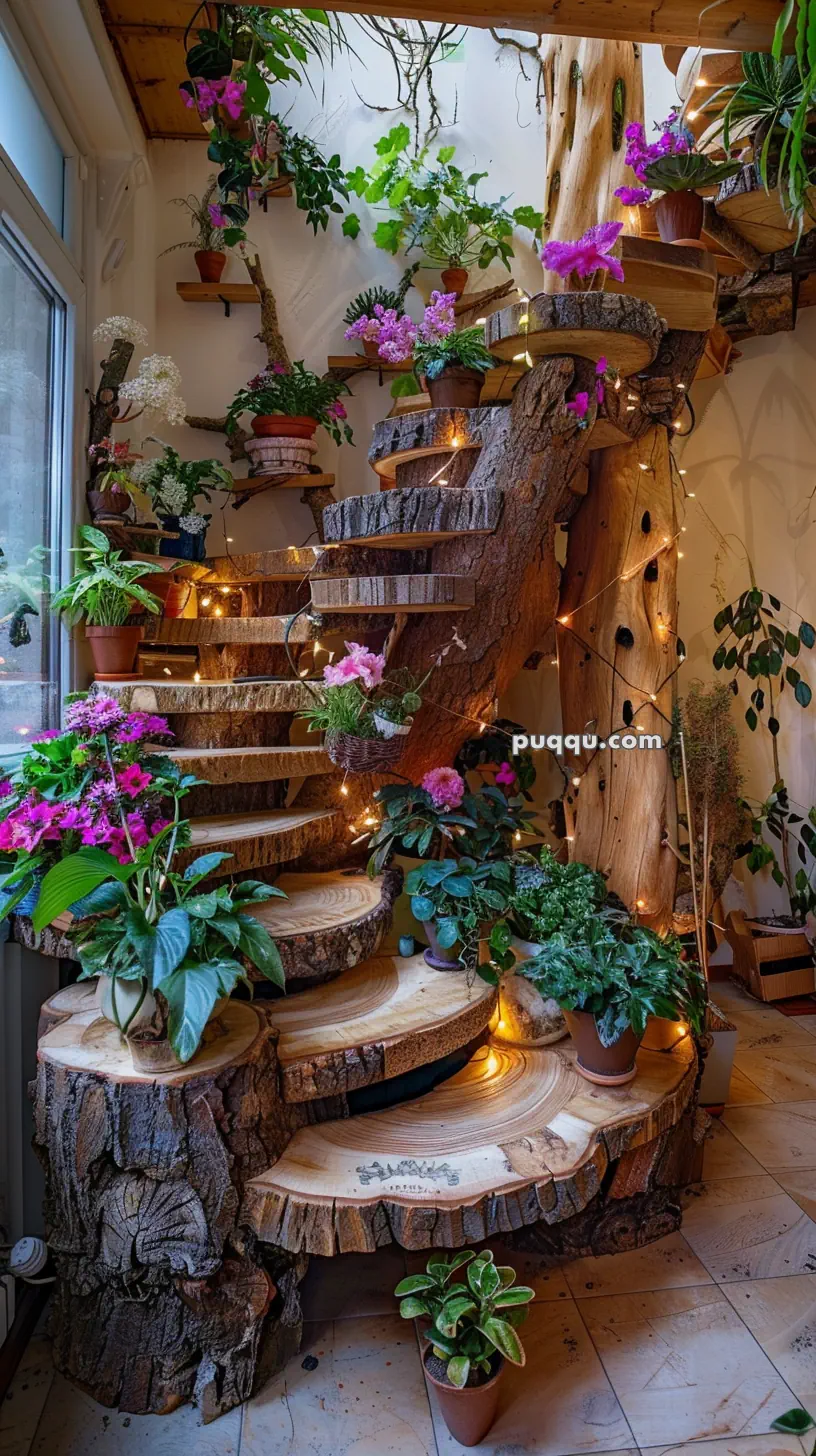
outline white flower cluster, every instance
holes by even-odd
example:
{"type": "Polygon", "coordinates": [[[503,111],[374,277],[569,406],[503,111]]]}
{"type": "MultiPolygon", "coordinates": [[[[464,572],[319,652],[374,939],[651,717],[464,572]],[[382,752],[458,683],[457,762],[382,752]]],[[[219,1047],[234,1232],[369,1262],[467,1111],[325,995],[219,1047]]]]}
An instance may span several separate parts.
{"type": "Polygon", "coordinates": [[[156,470],[161,465],[161,460],[139,460],[128,466],[129,477],[138,485],[153,484],[156,470]]]}
{"type": "Polygon", "coordinates": [[[136,377],[122,385],[122,391],[132,407],[161,416],[172,425],[184,425],[187,410],[180,393],[182,381],[179,369],[170,356],[151,355],[141,361],[136,377]]]}
{"type": "Polygon", "coordinates": [[[161,479],[157,488],[157,503],[162,511],[169,515],[180,515],[188,505],[188,492],[185,486],[171,474],[167,473],[161,479]]]}
{"type": "Polygon", "coordinates": [[[179,522],[180,529],[191,534],[199,534],[205,529],[207,522],[205,517],[197,513],[191,513],[180,517],[179,522]]]}
{"type": "Polygon", "coordinates": [[[139,322],[126,316],[112,316],[97,326],[92,337],[97,344],[118,339],[140,346],[146,345],[148,337],[147,329],[139,322]]]}

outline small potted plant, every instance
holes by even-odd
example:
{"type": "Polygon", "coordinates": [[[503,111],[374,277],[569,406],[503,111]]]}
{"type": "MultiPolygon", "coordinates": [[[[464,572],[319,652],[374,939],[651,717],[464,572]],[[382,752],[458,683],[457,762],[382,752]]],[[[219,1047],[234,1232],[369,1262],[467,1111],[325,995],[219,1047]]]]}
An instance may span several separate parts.
{"type": "Polygon", "coordinates": [[[139,579],[164,570],[159,564],[123,560],[121,551],[112,549],[104,532],[90,526],[81,526],[78,533],[80,544],[74,551],[79,557],[79,568],[69,582],[56,593],[52,600],[53,609],[62,613],[71,626],[84,619],[86,636],[91,646],[98,681],[122,679],[132,674],[139,643],[143,636],[143,627],[129,624],[132,605],[137,602],[147,613],[158,614],[161,606],[159,599],[139,583],[139,579]]]}
{"type": "Polygon", "coordinates": [[[288,474],[306,471],[317,448],[312,439],[319,425],[323,426],[338,445],[354,442],[340,396],[350,394],[347,384],[331,378],[322,378],[305,368],[303,361],[296,361],[288,368],[282,364],[274,364],[253,378],[244,389],[238,391],[227,413],[227,435],[234,432],[243,413],[253,414],[252,427],[254,439],[247,441],[245,447],[257,471],[267,474],[288,474]]]}
{"type": "Polygon", "coordinates": [[[425,962],[435,970],[450,971],[474,967],[478,960],[479,942],[487,937],[490,926],[497,916],[506,912],[511,884],[510,863],[502,859],[478,861],[466,854],[455,858],[435,859],[423,863],[409,872],[404,885],[411,898],[411,912],[422,925],[431,947],[424,953],[425,962]]]}
{"type": "Polygon", "coordinates": [[[172,245],[164,250],[160,256],[179,250],[195,249],[195,263],[202,283],[219,283],[225,268],[227,257],[224,247],[224,229],[215,223],[213,213],[217,217],[219,212],[218,205],[213,200],[218,188],[216,175],[210,175],[206,189],[200,199],[195,194],[171,199],[174,204],[184,209],[188,214],[194,234],[193,239],[172,245]]]}
{"type": "Polygon", "coordinates": [[[617,189],[615,194],[625,206],[641,205],[650,201],[653,189],[663,193],[653,209],[661,241],[699,247],[704,213],[703,200],[695,189],[715,186],[739,170],[740,162],[713,163],[706,156],[692,152],[693,136],[679,124],[677,111],[673,111],[657,130],[660,134],[657,141],[648,144],[642,123],[632,123],[626,128],[627,148],[625,160],[631,166],[640,185],[636,188],[625,186],[617,189]]]}
{"type": "Polygon", "coordinates": [[[532,959],[521,964],[520,971],[562,1006],[577,1052],[577,1070],[588,1080],[601,1085],[623,1085],[636,1077],[635,1057],[650,1016],[686,1021],[695,1034],[701,1034],[705,1021],[706,993],[704,980],[694,965],[682,958],[682,948],[674,935],[663,936],[630,920],[621,926],[599,916],[588,921],[582,933],[566,934],[563,928],[551,936],[532,959]]]}
{"type": "Polygon", "coordinates": [[[139,489],[134,473],[139,457],[131,452],[130,440],[115,442],[109,437],[105,437],[97,444],[91,444],[88,448],[88,455],[92,473],[92,483],[87,492],[88,505],[94,520],[122,520],[130,509],[132,502],[145,507],[147,503],[139,489]]]}
{"type": "Polygon", "coordinates": [[[420,1319],[422,1336],[428,1345],[423,1358],[426,1375],[435,1388],[444,1419],[454,1439],[468,1448],[481,1443],[493,1424],[497,1411],[499,1384],[507,1361],[523,1367],[526,1356],[517,1332],[529,1313],[525,1308],[535,1297],[533,1288],[515,1284],[516,1273],[510,1266],[496,1266],[491,1250],[462,1250],[448,1257],[436,1253],[429,1258],[424,1274],[409,1275],[396,1286],[395,1296],[400,1299],[400,1315],[405,1319],[420,1319]],[[463,1271],[466,1283],[452,1277],[463,1271]]]}
{"type": "Polygon", "coordinates": [[[397,397],[417,392],[420,388],[418,376],[423,378],[433,408],[478,408],[486,373],[494,366],[494,360],[484,344],[484,326],[478,325],[451,333],[440,339],[427,341],[418,338],[414,346],[414,374],[397,378],[392,387],[392,394],[397,397]]]}
{"type": "MultiPolygon", "coordinates": [[[[320,690],[313,689],[314,705],[299,714],[309,720],[309,730],[324,732],[326,750],[333,763],[351,772],[372,772],[394,767],[404,749],[404,735],[382,732],[375,720],[376,691],[383,682],[386,658],[357,643],[346,642],[347,655],[337,664],[328,663],[324,669],[324,684],[320,690]]],[[[414,704],[415,694],[402,694],[401,707],[407,721],[414,704]]]]}
{"type": "Polygon", "coordinates": [[[131,476],[145,493],[159,521],[167,531],[178,533],[176,538],[162,538],[158,554],[194,561],[204,560],[206,552],[206,532],[211,516],[196,510],[196,502],[200,496],[210,503],[210,490],[217,489],[228,492],[233,489],[233,476],[227,468],[215,459],[184,461],[176,450],[162,443],[163,455],[154,459],[141,461],[131,468],[131,476]]]}
{"type": "Polygon", "coordinates": [[[370,358],[378,358],[377,342],[379,335],[380,322],[384,313],[389,310],[397,314],[403,311],[406,295],[421,264],[415,263],[404,271],[397,290],[379,285],[360,293],[350,302],[342,321],[347,325],[343,336],[348,340],[358,340],[362,343],[364,354],[370,358]]]}

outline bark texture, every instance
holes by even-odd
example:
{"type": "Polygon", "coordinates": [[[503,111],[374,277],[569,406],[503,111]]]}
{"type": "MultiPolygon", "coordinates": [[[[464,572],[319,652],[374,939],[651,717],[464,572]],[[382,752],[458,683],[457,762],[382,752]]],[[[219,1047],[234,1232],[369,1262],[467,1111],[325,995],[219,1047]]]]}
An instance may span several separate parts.
{"type": "Polygon", "coordinates": [[[500,489],[452,490],[437,486],[430,486],[421,491],[402,489],[347,498],[328,509],[324,517],[328,542],[370,540],[373,545],[379,540],[406,537],[405,546],[431,544],[425,538],[443,534],[455,535],[472,531],[491,532],[498,526],[504,497],[500,489]]]}

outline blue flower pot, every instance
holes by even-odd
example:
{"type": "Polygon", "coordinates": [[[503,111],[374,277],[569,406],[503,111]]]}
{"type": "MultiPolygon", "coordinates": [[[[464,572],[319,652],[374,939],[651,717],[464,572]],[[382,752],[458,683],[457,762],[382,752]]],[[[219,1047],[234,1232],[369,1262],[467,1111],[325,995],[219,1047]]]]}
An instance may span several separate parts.
{"type": "Polygon", "coordinates": [[[90,898],[86,896],[79,900],[71,904],[68,908],[70,912],[75,919],[83,919],[89,912],[85,909],[86,901],[90,898]]]}
{"type": "Polygon", "coordinates": [[[163,528],[169,531],[179,531],[178,539],[161,539],[159,547],[159,555],[192,561],[201,561],[205,559],[206,551],[206,530],[196,533],[192,533],[180,528],[178,516],[161,516],[160,521],[163,528]]]}
{"type": "MultiPolygon", "coordinates": [[[[23,898],[14,908],[12,914],[29,917],[33,914],[37,904],[44,875],[40,873],[31,888],[23,898]]],[[[11,901],[15,892],[13,887],[0,897],[0,919],[5,915],[4,906],[11,901]]]]}

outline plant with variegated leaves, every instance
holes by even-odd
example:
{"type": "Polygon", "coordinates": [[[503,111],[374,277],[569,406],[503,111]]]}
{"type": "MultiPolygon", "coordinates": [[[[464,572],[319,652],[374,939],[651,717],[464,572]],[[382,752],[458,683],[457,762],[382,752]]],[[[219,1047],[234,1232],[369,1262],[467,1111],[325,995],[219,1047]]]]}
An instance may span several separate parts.
{"type": "Polygon", "coordinates": [[[527,1315],[526,1305],[534,1298],[533,1288],[515,1284],[515,1271],[510,1266],[495,1266],[492,1251],[462,1250],[447,1258],[437,1253],[428,1260],[425,1273],[408,1276],[397,1285],[394,1293],[400,1300],[400,1314],[404,1319],[426,1318],[431,1320],[430,1328],[424,1331],[434,1355],[445,1362],[447,1378],[457,1388],[483,1384],[496,1373],[495,1358],[497,1354],[520,1366],[525,1363],[525,1353],[517,1332],[527,1315]],[[451,1281],[453,1275],[466,1267],[466,1283],[451,1281]]]}

